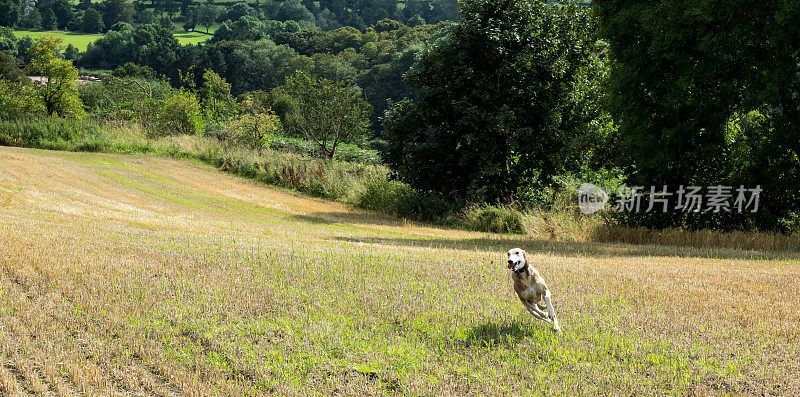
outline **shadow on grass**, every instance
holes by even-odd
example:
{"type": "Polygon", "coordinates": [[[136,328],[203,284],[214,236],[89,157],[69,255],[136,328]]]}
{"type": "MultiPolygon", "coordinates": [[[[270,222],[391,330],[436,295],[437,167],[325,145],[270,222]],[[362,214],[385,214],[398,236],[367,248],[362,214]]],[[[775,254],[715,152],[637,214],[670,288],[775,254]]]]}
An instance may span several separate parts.
{"type": "Polygon", "coordinates": [[[522,327],[520,323],[514,322],[507,324],[500,324],[490,321],[474,327],[470,329],[468,336],[464,343],[466,347],[512,346],[523,341],[525,338],[534,336],[535,333],[531,330],[522,327]]]}
{"type": "MultiPolygon", "coordinates": [[[[330,240],[387,245],[465,250],[482,250],[504,252],[510,248],[520,247],[529,252],[536,252],[559,255],[595,257],[600,258],[623,257],[673,257],[754,260],[800,259],[800,253],[789,251],[756,251],[727,248],[705,248],[659,245],[638,245],[621,243],[575,242],[539,239],[526,235],[487,234],[485,238],[453,239],[429,237],[423,238],[355,237],[336,236],[330,240]]],[[[298,220],[315,224],[338,224],[386,226],[405,226],[403,221],[384,215],[367,211],[356,212],[316,212],[309,214],[292,216],[298,220]]],[[[431,226],[420,222],[419,226],[431,226]]]]}
{"type": "Polygon", "coordinates": [[[332,224],[339,223],[343,224],[362,225],[395,226],[402,226],[405,224],[401,221],[390,217],[375,213],[371,213],[366,211],[360,212],[318,212],[302,215],[292,215],[296,219],[307,222],[319,224],[332,224]]]}
{"type": "Polygon", "coordinates": [[[458,239],[423,238],[358,237],[336,236],[330,240],[360,243],[380,244],[384,245],[469,250],[481,250],[503,252],[514,247],[520,247],[531,253],[544,253],[553,255],[580,256],[602,258],[625,257],[689,257],[723,259],[759,260],[790,259],[800,259],[800,254],[794,252],[750,251],[720,248],[700,248],[665,246],[585,242],[575,242],[535,239],[529,236],[511,235],[494,235],[486,238],[458,239]]]}

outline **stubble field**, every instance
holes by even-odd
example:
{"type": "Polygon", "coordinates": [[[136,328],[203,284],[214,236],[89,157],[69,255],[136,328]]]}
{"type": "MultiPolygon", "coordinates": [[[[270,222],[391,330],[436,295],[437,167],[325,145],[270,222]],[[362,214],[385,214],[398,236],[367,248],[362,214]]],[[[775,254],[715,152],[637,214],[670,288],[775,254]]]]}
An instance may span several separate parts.
{"type": "Polygon", "coordinates": [[[536,394],[654,395],[800,394],[800,344],[798,340],[800,260],[797,254],[544,241],[419,226],[257,184],[198,165],[162,158],[0,148],[0,390],[2,395],[162,395],[167,396],[301,394],[523,395],[536,394]],[[551,288],[564,333],[557,334],[525,312],[513,293],[502,253],[516,245],[525,249],[551,288]]]}

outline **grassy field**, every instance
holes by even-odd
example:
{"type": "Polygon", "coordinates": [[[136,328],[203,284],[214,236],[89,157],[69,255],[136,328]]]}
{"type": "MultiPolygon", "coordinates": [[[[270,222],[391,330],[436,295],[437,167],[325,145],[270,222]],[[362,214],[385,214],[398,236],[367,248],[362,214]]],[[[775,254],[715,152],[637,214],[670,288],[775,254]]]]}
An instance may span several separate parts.
{"type": "Polygon", "coordinates": [[[798,339],[800,258],[795,254],[548,241],[432,228],[404,223],[335,203],[270,188],[196,164],[152,157],[59,152],[0,147],[0,389],[3,395],[149,395],[383,394],[446,395],[610,394],[793,395],[800,393],[800,343],[798,339]],[[555,293],[554,301],[564,332],[558,335],[523,311],[511,288],[502,252],[513,246],[525,247],[555,293]]]}
{"type": "MultiPolygon", "coordinates": [[[[90,43],[103,36],[100,34],[88,34],[73,32],[51,31],[36,31],[14,30],[13,32],[17,37],[28,36],[35,38],[45,34],[52,34],[62,38],[64,45],[72,44],[81,51],[85,51],[89,43],[90,43]]],[[[204,42],[212,36],[204,33],[195,32],[174,33],[175,38],[182,44],[196,44],[204,42]]]]}
{"type": "Polygon", "coordinates": [[[15,36],[19,37],[28,36],[35,38],[47,34],[51,34],[62,38],[64,46],[71,44],[81,51],[85,51],[88,45],[88,44],[101,37],[101,34],[89,34],[73,32],[53,31],[36,31],[14,30],[13,32],[15,36]]]}
{"type": "Polygon", "coordinates": [[[183,45],[189,44],[193,44],[195,45],[204,42],[213,36],[211,35],[199,32],[185,32],[183,33],[176,33],[174,36],[178,39],[179,43],[183,45]]]}

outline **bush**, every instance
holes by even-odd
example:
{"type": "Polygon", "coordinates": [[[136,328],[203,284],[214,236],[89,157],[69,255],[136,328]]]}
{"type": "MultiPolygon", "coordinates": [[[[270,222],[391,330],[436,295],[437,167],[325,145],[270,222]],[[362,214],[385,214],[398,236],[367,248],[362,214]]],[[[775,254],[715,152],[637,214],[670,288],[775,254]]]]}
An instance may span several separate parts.
{"type": "Polygon", "coordinates": [[[376,177],[366,182],[364,186],[365,188],[362,194],[357,198],[356,205],[362,208],[368,209],[391,214],[397,215],[398,199],[401,195],[401,189],[408,189],[408,186],[398,182],[390,181],[381,177],[376,177]]]}
{"type": "Polygon", "coordinates": [[[79,141],[85,143],[100,135],[101,131],[100,125],[91,120],[84,120],[66,119],[54,117],[39,117],[37,118],[23,118],[16,120],[0,120],[0,145],[28,147],[61,150],[74,150],[79,141]]]}
{"type": "Polygon", "coordinates": [[[160,80],[137,77],[123,77],[109,76],[100,83],[90,83],[80,87],[79,95],[90,114],[111,119],[118,119],[130,121],[142,120],[144,111],[152,111],[148,106],[154,106],[153,101],[159,101],[175,95],[177,91],[164,81],[160,80]]]}
{"type": "Polygon", "coordinates": [[[155,135],[176,135],[187,134],[192,135],[204,132],[204,122],[200,105],[195,96],[187,92],[180,92],[157,103],[156,109],[151,109],[144,121],[146,126],[151,133],[155,135]]]}
{"type": "Polygon", "coordinates": [[[347,202],[356,202],[358,193],[362,191],[363,181],[385,174],[389,171],[381,166],[371,166],[348,162],[342,162],[311,158],[290,153],[284,153],[268,149],[264,151],[257,151],[241,147],[222,147],[219,151],[198,155],[201,159],[216,165],[223,170],[252,178],[264,183],[292,189],[319,197],[347,202]]]}
{"type": "Polygon", "coordinates": [[[5,80],[0,75],[0,119],[6,119],[8,120],[20,118],[27,113],[43,111],[31,84],[14,82],[10,83],[5,80]]]}
{"type": "Polygon", "coordinates": [[[525,229],[523,222],[523,218],[521,214],[513,208],[506,206],[498,206],[484,205],[469,209],[466,214],[470,228],[480,231],[498,233],[525,234],[525,229]]]}
{"type": "Polygon", "coordinates": [[[428,222],[444,222],[453,212],[453,205],[438,194],[433,192],[422,192],[412,188],[404,183],[388,180],[384,177],[376,177],[364,182],[364,191],[357,197],[356,204],[360,207],[386,213],[400,217],[428,222]]]}
{"type": "Polygon", "coordinates": [[[275,133],[280,127],[280,121],[276,115],[269,113],[259,113],[255,114],[244,114],[235,120],[228,123],[222,130],[221,137],[225,142],[243,146],[258,150],[269,147],[271,134],[275,133]]]}

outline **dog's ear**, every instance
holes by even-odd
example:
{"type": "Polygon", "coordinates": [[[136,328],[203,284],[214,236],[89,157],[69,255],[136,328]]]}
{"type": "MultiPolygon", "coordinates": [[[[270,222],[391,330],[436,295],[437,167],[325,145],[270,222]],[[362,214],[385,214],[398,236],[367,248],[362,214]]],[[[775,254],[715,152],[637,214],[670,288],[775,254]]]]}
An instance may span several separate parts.
{"type": "Polygon", "coordinates": [[[527,254],[526,251],[523,250],[522,252],[525,263],[527,264],[529,263],[527,258],[527,254]]]}

